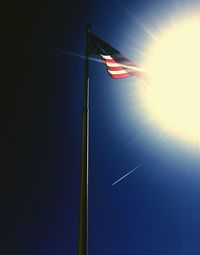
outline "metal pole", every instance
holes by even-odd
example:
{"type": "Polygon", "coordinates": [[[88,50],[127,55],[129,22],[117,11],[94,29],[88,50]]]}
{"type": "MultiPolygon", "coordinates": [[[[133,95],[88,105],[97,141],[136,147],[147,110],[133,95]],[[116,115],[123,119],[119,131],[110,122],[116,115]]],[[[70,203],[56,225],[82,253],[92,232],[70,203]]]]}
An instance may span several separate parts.
{"type": "Polygon", "coordinates": [[[85,63],[84,86],[84,99],[83,112],[82,135],[82,148],[81,171],[81,175],[80,196],[80,214],[79,231],[78,254],[79,255],[88,255],[88,159],[89,137],[89,65],[90,43],[90,25],[86,25],[85,27],[86,33],[86,42],[85,59],[85,63]]]}

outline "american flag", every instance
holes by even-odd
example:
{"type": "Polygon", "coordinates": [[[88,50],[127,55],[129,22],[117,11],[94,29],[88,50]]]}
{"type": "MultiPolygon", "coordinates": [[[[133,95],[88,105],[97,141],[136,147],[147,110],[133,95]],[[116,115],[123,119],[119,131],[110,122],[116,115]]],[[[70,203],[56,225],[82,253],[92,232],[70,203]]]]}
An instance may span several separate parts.
{"type": "Polygon", "coordinates": [[[131,76],[135,76],[138,78],[143,80],[144,76],[144,72],[141,67],[137,64],[133,62],[128,59],[117,50],[96,36],[91,33],[90,38],[90,48],[91,52],[100,56],[105,64],[108,72],[111,77],[115,79],[126,78],[131,76]]]}

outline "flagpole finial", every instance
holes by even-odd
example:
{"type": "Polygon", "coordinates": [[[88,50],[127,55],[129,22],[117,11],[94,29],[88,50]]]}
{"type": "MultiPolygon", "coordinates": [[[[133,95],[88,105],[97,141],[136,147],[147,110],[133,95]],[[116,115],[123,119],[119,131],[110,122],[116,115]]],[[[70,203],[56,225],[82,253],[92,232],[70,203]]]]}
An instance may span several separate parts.
{"type": "Polygon", "coordinates": [[[90,32],[91,28],[91,25],[90,24],[86,24],[84,27],[87,32],[90,32]]]}

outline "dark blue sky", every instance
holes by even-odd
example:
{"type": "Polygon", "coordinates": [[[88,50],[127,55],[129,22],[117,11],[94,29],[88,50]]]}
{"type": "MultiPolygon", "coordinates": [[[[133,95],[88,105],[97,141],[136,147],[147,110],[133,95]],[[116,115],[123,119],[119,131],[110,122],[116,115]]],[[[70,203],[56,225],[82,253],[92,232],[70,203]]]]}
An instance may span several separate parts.
{"type": "MultiPolygon", "coordinates": [[[[9,82],[9,92],[4,104],[8,123],[4,137],[6,144],[4,148],[6,167],[1,168],[2,206],[1,228],[2,236],[1,255],[77,255],[77,246],[79,211],[79,194],[80,172],[84,61],[80,58],[58,52],[57,50],[74,52],[83,55],[85,45],[85,33],[83,28],[85,23],[91,23],[93,32],[134,61],[140,62],[144,49],[150,38],[141,25],[145,25],[155,33],[162,24],[166,24],[169,17],[185,12],[186,7],[195,7],[188,1],[106,1],[70,1],[38,1],[20,2],[12,10],[8,7],[8,19],[5,24],[8,50],[8,66],[6,75],[9,82]]],[[[200,255],[200,184],[200,170],[199,148],[176,140],[163,130],[152,126],[137,96],[137,91],[141,90],[135,78],[120,80],[112,80],[106,72],[104,66],[96,62],[90,62],[90,113],[89,200],[89,254],[129,255],[200,255]],[[116,186],[111,185],[115,180],[141,163],[142,167],[116,186]]]]}

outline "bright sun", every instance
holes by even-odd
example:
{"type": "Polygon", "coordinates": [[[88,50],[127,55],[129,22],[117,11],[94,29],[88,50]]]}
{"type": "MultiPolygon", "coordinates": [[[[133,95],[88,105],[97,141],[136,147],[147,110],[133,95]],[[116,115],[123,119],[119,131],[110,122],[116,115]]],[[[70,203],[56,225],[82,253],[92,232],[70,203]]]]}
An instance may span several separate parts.
{"type": "Polygon", "coordinates": [[[191,18],[183,22],[178,22],[168,29],[163,30],[159,37],[155,39],[153,44],[148,48],[149,57],[145,64],[145,67],[149,76],[150,83],[145,94],[145,104],[154,122],[158,124],[168,132],[172,133],[176,137],[197,143],[200,143],[200,20],[196,18],[191,18]]]}

